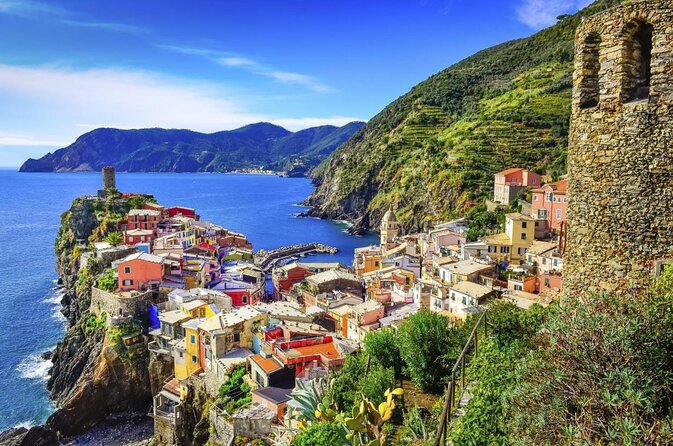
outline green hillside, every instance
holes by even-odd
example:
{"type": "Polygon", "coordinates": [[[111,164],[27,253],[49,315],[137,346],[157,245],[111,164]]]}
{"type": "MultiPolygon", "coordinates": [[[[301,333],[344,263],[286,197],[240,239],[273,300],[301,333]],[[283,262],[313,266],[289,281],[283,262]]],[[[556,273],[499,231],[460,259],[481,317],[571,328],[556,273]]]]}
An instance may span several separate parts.
{"type": "Polygon", "coordinates": [[[383,213],[391,204],[397,208],[397,214],[407,230],[419,229],[432,222],[461,215],[469,202],[487,198],[492,188],[493,173],[509,167],[521,166],[555,177],[564,173],[570,110],[575,30],[582,18],[622,2],[618,0],[600,0],[575,15],[562,18],[557,24],[530,37],[505,43],[482,51],[429,78],[389,105],[312,172],[318,188],[307,201],[314,216],[352,220],[358,229],[376,228],[383,213]]]}

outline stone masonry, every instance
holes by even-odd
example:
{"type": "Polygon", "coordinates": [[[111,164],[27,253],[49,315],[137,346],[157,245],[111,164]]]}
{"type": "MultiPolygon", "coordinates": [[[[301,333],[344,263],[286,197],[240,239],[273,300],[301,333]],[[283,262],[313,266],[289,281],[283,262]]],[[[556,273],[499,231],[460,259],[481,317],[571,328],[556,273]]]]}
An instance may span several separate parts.
{"type": "Polygon", "coordinates": [[[667,262],[673,259],[673,0],[647,0],[634,2],[610,9],[583,21],[577,31],[572,115],[568,154],[569,187],[568,194],[568,236],[564,269],[564,287],[571,293],[588,290],[614,289],[628,283],[643,284],[667,262]]]}

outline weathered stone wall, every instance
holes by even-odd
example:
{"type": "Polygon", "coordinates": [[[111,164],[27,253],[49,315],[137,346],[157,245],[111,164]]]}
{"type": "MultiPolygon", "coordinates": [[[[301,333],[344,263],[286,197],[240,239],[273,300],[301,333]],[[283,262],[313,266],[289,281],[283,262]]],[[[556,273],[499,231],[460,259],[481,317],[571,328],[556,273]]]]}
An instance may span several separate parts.
{"type": "Polygon", "coordinates": [[[98,315],[105,312],[110,316],[141,316],[146,312],[152,297],[152,292],[148,291],[143,293],[139,293],[131,297],[121,297],[116,294],[104,291],[93,286],[91,300],[90,311],[98,315]]]}
{"type": "Polygon", "coordinates": [[[572,292],[590,289],[611,289],[630,281],[642,283],[651,277],[658,260],[673,258],[673,118],[673,3],[669,0],[647,0],[616,7],[585,20],[577,30],[573,105],[568,157],[569,183],[568,200],[568,236],[564,274],[564,287],[572,292]],[[646,92],[643,100],[631,100],[634,87],[643,78],[637,71],[646,52],[638,37],[633,37],[639,25],[652,28],[651,73],[648,98],[646,92]]]}
{"type": "Polygon", "coordinates": [[[213,446],[230,446],[233,442],[235,436],[233,424],[226,418],[222,411],[213,404],[210,409],[209,418],[211,428],[210,445],[213,446]]]}

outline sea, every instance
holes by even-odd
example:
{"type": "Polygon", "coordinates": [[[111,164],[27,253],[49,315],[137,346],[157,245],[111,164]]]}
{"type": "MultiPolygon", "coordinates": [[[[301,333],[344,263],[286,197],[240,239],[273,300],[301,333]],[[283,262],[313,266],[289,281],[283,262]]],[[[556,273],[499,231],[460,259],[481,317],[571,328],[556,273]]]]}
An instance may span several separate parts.
{"type": "MultiPolygon", "coordinates": [[[[60,214],[68,209],[73,199],[79,196],[96,194],[101,184],[100,173],[19,173],[14,170],[0,169],[0,431],[17,426],[29,426],[43,423],[54,409],[45,387],[52,362],[42,359],[42,353],[52,350],[65,333],[65,321],[59,310],[61,295],[56,286],[58,278],[55,272],[54,240],[59,226],[60,214]]],[[[306,208],[299,204],[314,190],[310,180],[303,178],[286,178],[273,175],[184,173],[117,173],[117,189],[124,192],[152,193],[161,204],[194,207],[203,219],[245,234],[257,249],[269,249],[306,242],[319,242],[340,248],[336,255],[323,254],[307,257],[305,261],[338,261],[351,266],[354,248],[377,243],[374,235],[352,236],[347,233],[347,225],[343,222],[298,217],[306,208]]]]}

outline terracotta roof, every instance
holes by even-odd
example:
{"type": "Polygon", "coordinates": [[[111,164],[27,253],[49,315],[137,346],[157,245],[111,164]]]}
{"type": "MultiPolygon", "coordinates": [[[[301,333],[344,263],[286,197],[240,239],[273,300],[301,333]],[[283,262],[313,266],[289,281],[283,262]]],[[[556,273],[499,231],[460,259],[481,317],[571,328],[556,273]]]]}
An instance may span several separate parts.
{"type": "Polygon", "coordinates": [[[494,175],[507,175],[519,172],[520,171],[525,170],[522,168],[511,168],[497,173],[494,175]]]}
{"type": "Polygon", "coordinates": [[[283,365],[274,358],[273,357],[265,358],[260,354],[256,354],[249,358],[252,361],[256,363],[265,373],[270,374],[283,368],[283,365]]]}
{"type": "Polygon", "coordinates": [[[541,187],[533,190],[533,192],[546,192],[547,188],[551,188],[554,193],[561,194],[565,194],[567,191],[567,180],[563,179],[554,183],[548,183],[541,187]]]}
{"type": "Polygon", "coordinates": [[[163,386],[163,389],[175,395],[180,395],[180,386],[178,380],[175,378],[173,378],[163,386]]]}

